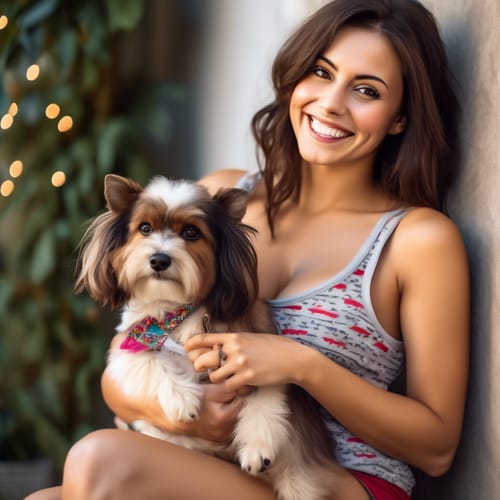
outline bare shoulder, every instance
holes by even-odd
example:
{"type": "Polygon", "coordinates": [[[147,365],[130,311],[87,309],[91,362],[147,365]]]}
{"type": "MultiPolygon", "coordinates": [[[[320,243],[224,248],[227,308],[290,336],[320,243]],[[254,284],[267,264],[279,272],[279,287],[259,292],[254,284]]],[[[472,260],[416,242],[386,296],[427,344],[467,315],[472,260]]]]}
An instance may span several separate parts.
{"type": "Polygon", "coordinates": [[[426,268],[433,263],[440,266],[449,265],[466,267],[467,258],[463,238],[457,226],[449,217],[438,211],[428,208],[414,208],[402,220],[394,234],[393,247],[395,251],[395,257],[400,265],[400,269],[405,268],[413,273],[418,272],[419,266],[426,268]]]}
{"type": "Polygon", "coordinates": [[[402,220],[395,234],[395,240],[407,250],[414,245],[421,250],[429,249],[430,250],[451,245],[463,248],[463,240],[460,232],[457,226],[449,217],[438,211],[430,208],[415,208],[408,213],[402,220]]]}
{"type": "Polygon", "coordinates": [[[201,178],[198,182],[207,188],[211,193],[215,193],[219,189],[225,187],[233,187],[238,181],[246,172],[246,171],[238,169],[224,169],[212,172],[201,178]]]}

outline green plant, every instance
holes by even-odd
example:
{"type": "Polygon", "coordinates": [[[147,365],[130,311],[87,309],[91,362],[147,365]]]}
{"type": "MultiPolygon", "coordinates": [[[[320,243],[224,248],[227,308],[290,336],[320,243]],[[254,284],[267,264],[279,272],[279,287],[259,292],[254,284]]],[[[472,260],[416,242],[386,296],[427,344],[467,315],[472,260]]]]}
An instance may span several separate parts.
{"type": "Polygon", "coordinates": [[[152,175],[153,167],[145,152],[144,135],[164,131],[168,117],[156,103],[172,88],[143,85],[142,89],[133,89],[133,104],[122,111],[120,101],[124,93],[117,81],[113,65],[113,47],[121,33],[135,28],[143,14],[144,0],[12,0],[0,3],[0,13],[9,21],[0,31],[0,70],[3,86],[0,90],[0,310],[0,458],[26,458],[47,454],[59,468],[70,444],[96,426],[97,388],[113,326],[86,295],[76,296],[72,291],[75,250],[83,234],[85,223],[103,209],[102,178],[112,170],[143,182],[152,175]],[[35,63],[39,76],[31,81],[27,69],[35,63]],[[56,104],[53,119],[48,104],[56,104]],[[70,117],[64,127],[63,115],[70,117]]]}

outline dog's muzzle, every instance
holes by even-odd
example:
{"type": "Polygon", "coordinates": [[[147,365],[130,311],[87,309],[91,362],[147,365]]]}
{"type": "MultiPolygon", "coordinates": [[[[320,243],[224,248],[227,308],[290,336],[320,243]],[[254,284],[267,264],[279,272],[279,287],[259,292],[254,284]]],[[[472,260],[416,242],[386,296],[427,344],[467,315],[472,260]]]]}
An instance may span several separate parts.
{"type": "Polygon", "coordinates": [[[150,258],[150,265],[153,270],[157,272],[161,272],[169,267],[171,263],[171,258],[167,254],[161,253],[154,253],[150,258]]]}

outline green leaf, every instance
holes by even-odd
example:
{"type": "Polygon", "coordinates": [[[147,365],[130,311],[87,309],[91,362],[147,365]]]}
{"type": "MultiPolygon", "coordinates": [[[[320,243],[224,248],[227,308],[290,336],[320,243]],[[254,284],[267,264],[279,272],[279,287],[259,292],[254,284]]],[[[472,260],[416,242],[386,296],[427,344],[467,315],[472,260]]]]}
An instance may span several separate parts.
{"type": "Polygon", "coordinates": [[[97,167],[100,173],[106,173],[110,172],[113,166],[121,140],[127,132],[127,129],[129,125],[126,120],[119,118],[115,118],[108,121],[100,130],[97,140],[97,167]]]}
{"type": "Polygon", "coordinates": [[[58,71],[63,75],[63,79],[70,72],[77,56],[78,44],[78,38],[76,32],[72,29],[68,28],[63,32],[57,41],[56,50],[60,64],[58,71]]]}
{"type": "Polygon", "coordinates": [[[90,58],[85,58],[82,62],[82,69],[81,67],[82,75],[82,88],[86,90],[95,88],[98,82],[99,73],[97,64],[90,58]]]}
{"type": "Polygon", "coordinates": [[[52,230],[46,230],[34,247],[31,271],[31,278],[36,283],[42,283],[54,269],[55,265],[55,237],[52,230]]]}
{"type": "Polygon", "coordinates": [[[58,468],[62,468],[68,450],[71,444],[68,439],[63,433],[58,426],[54,425],[51,421],[39,413],[35,422],[35,435],[34,437],[39,445],[40,449],[49,456],[53,457],[55,464],[58,468]]]}
{"type": "Polygon", "coordinates": [[[110,28],[112,30],[131,30],[136,27],[143,14],[143,0],[106,0],[105,4],[108,12],[110,28]]]}
{"type": "Polygon", "coordinates": [[[2,278],[0,281],[0,313],[3,314],[13,291],[13,287],[10,281],[6,279],[2,278]]]}
{"type": "MultiPolygon", "coordinates": [[[[35,62],[42,49],[45,37],[45,31],[43,26],[33,26],[33,27],[21,29],[18,39],[25,51],[24,58],[24,65],[27,66],[35,62]]],[[[24,71],[27,68],[23,68],[24,71]]]]}
{"type": "Polygon", "coordinates": [[[35,363],[40,362],[41,358],[43,359],[43,354],[46,350],[47,332],[47,328],[40,322],[35,324],[26,337],[24,344],[22,353],[25,360],[30,363],[35,363]]]}
{"type": "Polygon", "coordinates": [[[46,19],[53,14],[58,5],[58,0],[40,0],[36,2],[33,2],[31,7],[27,8],[18,18],[17,21],[20,27],[25,30],[29,29],[46,19]]]}

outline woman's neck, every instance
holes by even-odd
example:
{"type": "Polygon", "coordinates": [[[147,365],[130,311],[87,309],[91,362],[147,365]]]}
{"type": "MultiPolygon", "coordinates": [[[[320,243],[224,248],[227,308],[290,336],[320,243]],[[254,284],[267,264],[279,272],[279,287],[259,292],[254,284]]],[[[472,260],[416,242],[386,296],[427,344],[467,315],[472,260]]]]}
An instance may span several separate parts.
{"type": "Polygon", "coordinates": [[[314,165],[304,165],[302,172],[302,186],[298,206],[300,211],[312,214],[326,211],[383,212],[395,207],[395,203],[386,196],[374,182],[371,169],[351,167],[338,167],[314,165]]]}

